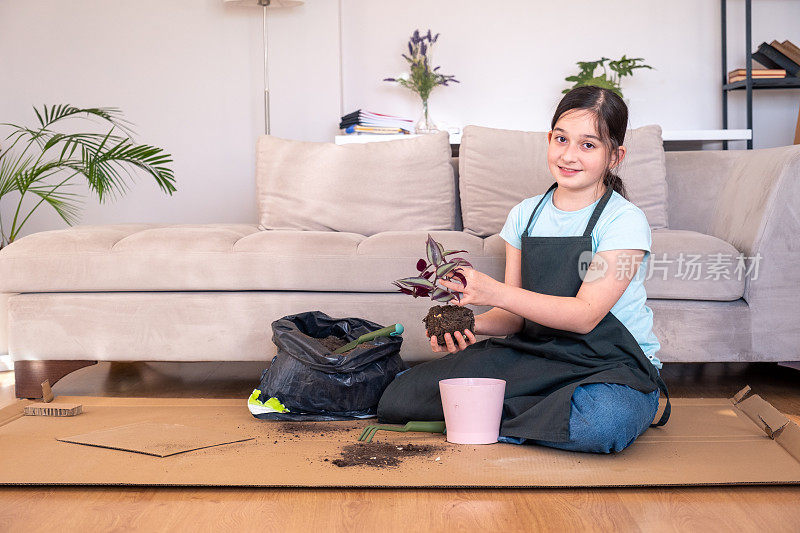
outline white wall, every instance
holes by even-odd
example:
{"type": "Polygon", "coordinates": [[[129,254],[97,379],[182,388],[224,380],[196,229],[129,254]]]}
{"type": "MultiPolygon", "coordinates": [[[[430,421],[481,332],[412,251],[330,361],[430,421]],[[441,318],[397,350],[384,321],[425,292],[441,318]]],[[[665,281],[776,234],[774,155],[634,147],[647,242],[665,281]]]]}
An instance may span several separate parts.
{"type": "MultiPolygon", "coordinates": [[[[639,71],[622,86],[631,103],[631,125],[658,123],[665,129],[715,129],[721,127],[719,2],[682,0],[661,3],[617,0],[571,3],[518,0],[493,3],[477,0],[307,0],[303,7],[270,11],[269,30],[272,134],[288,138],[328,142],[335,134],[342,100],[345,113],[360,108],[417,118],[419,104],[414,94],[381,80],[406,68],[400,55],[413,28],[431,29],[442,34],[435,48],[434,62],[463,83],[435,90],[430,101],[434,119],[454,125],[474,124],[529,130],[544,130],[576,61],[600,57],[641,56],[658,70],[639,71]],[[342,80],[339,76],[339,8],[342,4],[342,80]]],[[[81,223],[146,222],[187,223],[255,221],[254,143],[263,126],[261,11],[257,8],[225,6],[221,0],[70,0],[4,0],[0,2],[0,122],[33,123],[31,106],[46,103],[120,107],[135,124],[140,141],[164,147],[174,155],[178,192],[169,198],[142,176],[123,198],[101,205],[88,197],[81,223]]],[[[764,147],[791,144],[797,118],[800,90],[757,92],[755,100],[755,146],[764,147]]],[[[789,39],[800,45],[800,3],[787,0],[754,1],[754,42],[789,39]]],[[[729,68],[744,66],[743,1],[729,0],[729,68]]],[[[44,208],[30,219],[23,234],[65,226],[56,215],[44,208]]],[[[744,128],[744,95],[731,95],[730,128],[744,128]]],[[[4,220],[8,222],[13,205],[6,199],[0,205],[4,220]]]]}

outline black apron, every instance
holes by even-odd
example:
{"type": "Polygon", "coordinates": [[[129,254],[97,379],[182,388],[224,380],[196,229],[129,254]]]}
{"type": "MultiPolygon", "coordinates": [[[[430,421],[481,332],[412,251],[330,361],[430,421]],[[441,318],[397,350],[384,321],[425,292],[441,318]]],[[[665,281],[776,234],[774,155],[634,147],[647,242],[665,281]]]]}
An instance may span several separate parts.
{"type": "MultiPolygon", "coordinates": [[[[610,383],[626,385],[647,395],[659,388],[668,401],[662,416],[654,426],[662,426],[668,421],[671,409],[667,388],[654,365],[650,362],[631,332],[610,311],[593,330],[584,334],[550,328],[526,319],[522,331],[503,338],[491,338],[469,346],[466,350],[415,366],[395,379],[384,392],[377,409],[380,422],[401,423],[411,420],[443,420],[438,380],[459,377],[483,377],[503,379],[507,382],[500,435],[556,442],[569,441],[569,423],[572,394],[577,386],[595,383],[610,383]]],[[[582,236],[558,237],[529,237],[529,232],[534,216],[549,193],[558,186],[554,182],[534,209],[522,238],[522,288],[544,294],[568,297],[576,296],[582,283],[578,261],[590,262],[592,255],[591,233],[613,191],[609,187],[595,208],[582,236]]]]}

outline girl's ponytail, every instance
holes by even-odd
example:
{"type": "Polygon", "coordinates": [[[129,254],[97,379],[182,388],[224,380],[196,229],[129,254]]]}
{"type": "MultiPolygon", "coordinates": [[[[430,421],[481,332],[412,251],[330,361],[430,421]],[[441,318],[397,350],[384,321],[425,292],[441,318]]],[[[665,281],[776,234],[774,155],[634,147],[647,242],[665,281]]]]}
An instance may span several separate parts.
{"type": "Polygon", "coordinates": [[[615,191],[622,196],[627,199],[627,192],[624,184],[621,178],[610,170],[607,170],[603,180],[604,186],[609,186],[615,191]]]}

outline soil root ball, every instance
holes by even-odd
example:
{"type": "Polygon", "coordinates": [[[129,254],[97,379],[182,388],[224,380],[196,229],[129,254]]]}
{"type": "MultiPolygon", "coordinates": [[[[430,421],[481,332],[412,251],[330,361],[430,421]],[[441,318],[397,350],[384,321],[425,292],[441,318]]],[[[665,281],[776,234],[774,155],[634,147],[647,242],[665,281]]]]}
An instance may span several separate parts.
{"type": "Polygon", "coordinates": [[[445,344],[444,334],[448,332],[452,334],[457,331],[463,332],[466,328],[474,333],[475,320],[473,311],[469,308],[452,305],[438,305],[430,308],[428,314],[423,320],[429,336],[436,336],[438,344],[443,345],[445,344]]]}

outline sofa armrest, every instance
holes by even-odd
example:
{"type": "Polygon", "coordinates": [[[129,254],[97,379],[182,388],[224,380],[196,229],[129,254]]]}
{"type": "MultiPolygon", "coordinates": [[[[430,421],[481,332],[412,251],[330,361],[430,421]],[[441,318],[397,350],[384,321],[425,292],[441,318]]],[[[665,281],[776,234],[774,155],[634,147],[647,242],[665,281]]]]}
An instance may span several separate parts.
{"type": "Polygon", "coordinates": [[[745,278],[744,300],[748,303],[751,321],[752,356],[754,360],[789,361],[800,360],[800,257],[800,146],[787,146],[771,149],[724,151],[666,152],[669,228],[695,231],[715,236],[733,245],[746,259],[744,272],[735,270],[735,264],[731,266],[731,274],[745,278]]]}
{"type": "Polygon", "coordinates": [[[740,273],[745,279],[744,298],[751,310],[752,346],[754,354],[767,357],[771,360],[800,360],[800,212],[800,145],[740,152],[714,206],[709,233],[730,243],[745,256],[746,271],[740,273]]]}
{"type": "MultiPolygon", "coordinates": [[[[783,224],[789,224],[797,231],[798,201],[797,188],[800,181],[800,146],[788,146],[778,148],[747,151],[740,151],[715,202],[708,233],[726,241],[748,256],[754,256],[765,244],[765,239],[797,238],[797,233],[791,235],[771,231],[783,224]]],[[[699,189],[703,183],[696,183],[699,189]]]]}

